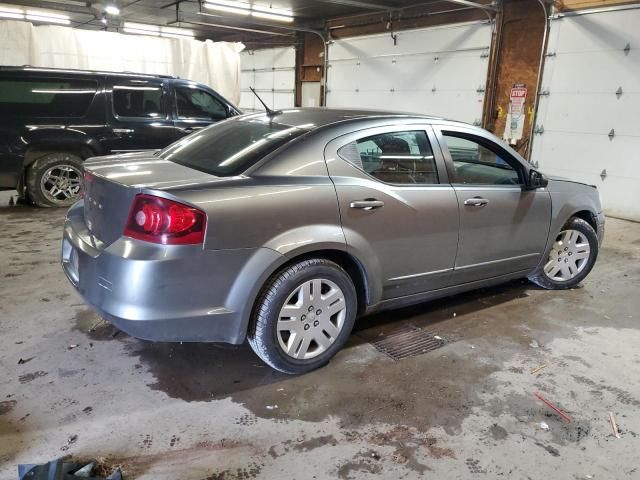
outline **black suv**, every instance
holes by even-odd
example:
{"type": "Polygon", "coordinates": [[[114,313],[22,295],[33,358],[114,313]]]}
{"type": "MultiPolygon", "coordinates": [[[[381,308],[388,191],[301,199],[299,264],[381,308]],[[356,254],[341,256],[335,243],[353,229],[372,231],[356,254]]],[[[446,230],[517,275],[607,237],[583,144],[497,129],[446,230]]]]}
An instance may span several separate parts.
{"type": "Polygon", "coordinates": [[[18,190],[21,196],[40,206],[68,206],[76,200],[80,192],[82,161],[88,157],[142,150],[163,148],[185,135],[218,121],[241,113],[238,109],[209,87],[195,82],[168,76],[23,67],[0,67],[0,190],[18,190]]]}

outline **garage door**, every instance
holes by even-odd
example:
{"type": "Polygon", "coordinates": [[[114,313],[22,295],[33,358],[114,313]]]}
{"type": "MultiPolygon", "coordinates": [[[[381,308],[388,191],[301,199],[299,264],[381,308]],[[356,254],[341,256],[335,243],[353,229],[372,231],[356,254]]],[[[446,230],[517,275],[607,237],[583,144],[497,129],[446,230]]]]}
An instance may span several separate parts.
{"type": "Polygon", "coordinates": [[[349,38],[335,41],[329,45],[329,60],[327,105],[335,107],[355,107],[388,109],[428,114],[479,124],[481,120],[491,40],[491,26],[486,22],[472,22],[441,27],[413,30],[382,34],[349,38]]]}
{"type": "Polygon", "coordinates": [[[534,137],[532,159],[545,172],[597,185],[601,192],[606,213],[624,218],[640,220],[640,204],[636,199],[640,186],[640,7],[604,11],[579,12],[552,20],[542,85],[537,126],[538,133],[534,137]]]}
{"type": "Polygon", "coordinates": [[[269,107],[275,109],[290,108],[294,107],[295,95],[295,61],[296,57],[295,48],[291,47],[273,48],[241,52],[241,95],[240,108],[245,111],[263,110],[262,106],[248,88],[253,87],[269,107]]]}

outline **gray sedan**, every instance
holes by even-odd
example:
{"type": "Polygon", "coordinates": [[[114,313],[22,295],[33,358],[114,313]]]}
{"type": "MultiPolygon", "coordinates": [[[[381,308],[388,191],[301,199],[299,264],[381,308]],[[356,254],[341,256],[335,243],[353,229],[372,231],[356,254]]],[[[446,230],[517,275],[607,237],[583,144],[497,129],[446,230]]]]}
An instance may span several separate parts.
{"type": "Polygon", "coordinates": [[[273,368],[289,373],[304,373],[327,363],[346,341],[357,317],[382,309],[399,307],[523,277],[547,289],[566,289],[582,281],[593,267],[604,232],[604,218],[597,188],[563,179],[548,179],[493,135],[477,127],[433,117],[366,111],[318,109],[294,109],[235,117],[192,134],[161,151],[93,158],[84,163],[84,198],[67,211],[61,259],[65,273],[85,301],[116,326],[135,337],[157,341],[223,342],[239,344],[248,339],[255,352],[273,368]]]}

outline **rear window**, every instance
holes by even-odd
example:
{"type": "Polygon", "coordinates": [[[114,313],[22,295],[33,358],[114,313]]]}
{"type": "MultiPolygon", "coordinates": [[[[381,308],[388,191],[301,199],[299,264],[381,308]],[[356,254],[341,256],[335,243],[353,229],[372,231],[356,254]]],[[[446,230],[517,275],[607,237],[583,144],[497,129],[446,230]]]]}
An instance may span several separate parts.
{"type": "Polygon", "coordinates": [[[4,78],[0,80],[0,113],[12,115],[26,115],[44,117],[81,117],[85,115],[95,95],[97,88],[97,82],[89,80],[49,79],[4,78]]]}
{"type": "Polygon", "coordinates": [[[162,158],[216,176],[229,176],[238,175],[281,146],[306,132],[303,128],[280,124],[261,119],[249,118],[228,121],[213,125],[203,130],[188,136],[164,149],[159,155],[162,158]]]}

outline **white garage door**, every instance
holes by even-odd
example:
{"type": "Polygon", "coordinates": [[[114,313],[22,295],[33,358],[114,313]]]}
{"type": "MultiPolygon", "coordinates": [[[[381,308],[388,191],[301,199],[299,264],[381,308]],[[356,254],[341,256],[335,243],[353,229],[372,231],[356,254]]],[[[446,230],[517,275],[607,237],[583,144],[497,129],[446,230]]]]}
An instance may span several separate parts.
{"type": "Polygon", "coordinates": [[[327,105],[331,107],[354,107],[387,109],[428,114],[479,124],[481,121],[491,39],[491,26],[486,22],[472,22],[447,26],[405,31],[395,33],[395,45],[391,33],[349,38],[335,41],[329,47],[329,60],[327,105]]]}
{"type": "Polygon", "coordinates": [[[601,192],[606,213],[624,218],[640,220],[640,203],[636,200],[640,190],[640,6],[610,11],[579,12],[552,20],[542,85],[537,126],[538,134],[534,136],[532,159],[545,172],[597,185],[601,192]]]}
{"type": "Polygon", "coordinates": [[[240,108],[245,111],[264,110],[261,104],[248,88],[252,86],[269,107],[275,109],[289,108],[294,107],[295,97],[295,65],[296,55],[294,46],[283,48],[272,48],[241,52],[241,95],[240,108]]]}

